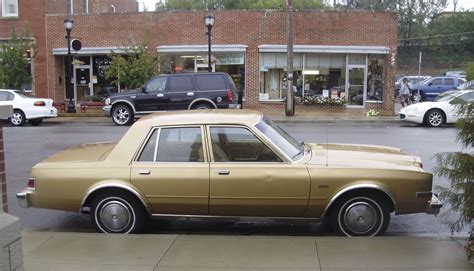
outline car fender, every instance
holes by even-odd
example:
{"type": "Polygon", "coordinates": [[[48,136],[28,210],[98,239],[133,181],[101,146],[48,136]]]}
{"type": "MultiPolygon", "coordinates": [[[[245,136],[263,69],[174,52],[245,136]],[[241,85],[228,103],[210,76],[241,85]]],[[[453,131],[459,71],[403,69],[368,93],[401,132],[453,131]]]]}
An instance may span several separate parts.
{"type": "Polygon", "coordinates": [[[331,196],[329,201],[325,208],[323,213],[321,217],[324,217],[337,200],[339,198],[346,193],[352,191],[360,189],[370,189],[379,191],[383,193],[389,197],[392,203],[396,210],[396,201],[394,196],[393,193],[391,193],[389,189],[381,184],[377,183],[365,182],[367,183],[364,183],[350,184],[338,190],[335,194],[331,196]]]}
{"type": "Polygon", "coordinates": [[[204,102],[211,103],[214,108],[217,109],[217,105],[211,100],[206,98],[198,98],[200,99],[196,99],[192,101],[188,107],[188,110],[192,109],[193,105],[200,102],[204,102]]]}
{"type": "Polygon", "coordinates": [[[87,189],[85,193],[83,194],[81,203],[79,209],[79,213],[84,211],[83,207],[89,199],[90,196],[94,194],[94,192],[104,189],[112,188],[116,188],[125,190],[131,193],[138,198],[145,208],[147,212],[151,215],[152,214],[150,206],[146,199],[145,195],[143,195],[139,189],[132,184],[128,182],[115,180],[109,180],[96,183],[87,189]]]}
{"type": "Polygon", "coordinates": [[[120,103],[125,103],[129,105],[132,109],[134,114],[136,113],[136,110],[134,104],[129,101],[123,99],[119,99],[121,100],[117,100],[112,102],[111,103],[112,108],[115,104],[120,103]]]}

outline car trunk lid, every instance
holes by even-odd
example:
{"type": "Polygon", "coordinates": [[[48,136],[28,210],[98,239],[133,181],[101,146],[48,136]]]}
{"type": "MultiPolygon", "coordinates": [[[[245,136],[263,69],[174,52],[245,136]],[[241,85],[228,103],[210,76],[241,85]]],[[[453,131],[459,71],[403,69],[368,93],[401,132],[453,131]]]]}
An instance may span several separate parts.
{"type": "Polygon", "coordinates": [[[102,142],[100,143],[82,144],[71,147],[61,151],[49,157],[41,162],[42,163],[70,162],[74,162],[75,161],[79,162],[88,161],[97,161],[105,159],[112,149],[116,146],[117,142],[102,142]]]}

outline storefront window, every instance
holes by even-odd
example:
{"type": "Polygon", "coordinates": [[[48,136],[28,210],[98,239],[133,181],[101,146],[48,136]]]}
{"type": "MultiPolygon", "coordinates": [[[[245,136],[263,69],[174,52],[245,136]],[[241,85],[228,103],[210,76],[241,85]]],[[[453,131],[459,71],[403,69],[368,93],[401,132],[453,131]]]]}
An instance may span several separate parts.
{"type": "Polygon", "coordinates": [[[383,73],[384,61],[383,56],[377,55],[369,55],[368,62],[367,88],[367,94],[366,101],[383,101],[383,73]]]}

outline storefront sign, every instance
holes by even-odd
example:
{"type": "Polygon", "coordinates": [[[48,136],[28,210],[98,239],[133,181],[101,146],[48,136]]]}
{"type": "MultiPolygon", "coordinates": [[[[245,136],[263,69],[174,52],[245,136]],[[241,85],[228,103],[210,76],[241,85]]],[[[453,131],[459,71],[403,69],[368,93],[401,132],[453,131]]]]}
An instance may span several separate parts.
{"type": "Polygon", "coordinates": [[[223,55],[216,55],[216,64],[219,65],[243,65],[244,63],[244,55],[242,54],[227,54],[223,55]]]}

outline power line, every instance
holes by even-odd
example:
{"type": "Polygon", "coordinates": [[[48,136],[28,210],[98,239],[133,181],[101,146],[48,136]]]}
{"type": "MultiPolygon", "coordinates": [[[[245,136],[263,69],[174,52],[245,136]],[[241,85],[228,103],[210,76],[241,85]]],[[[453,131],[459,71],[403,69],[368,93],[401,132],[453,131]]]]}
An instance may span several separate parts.
{"type": "Polygon", "coordinates": [[[450,34],[442,35],[428,36],[418,37],[406,38],[402,38],[398,39],[398,41],[409,40],[427,39],[438,38],[453,36],[456,36],[470,34],[474,34],[474,31],[468,31],[470,32],[465,32],[450,34]]]}

